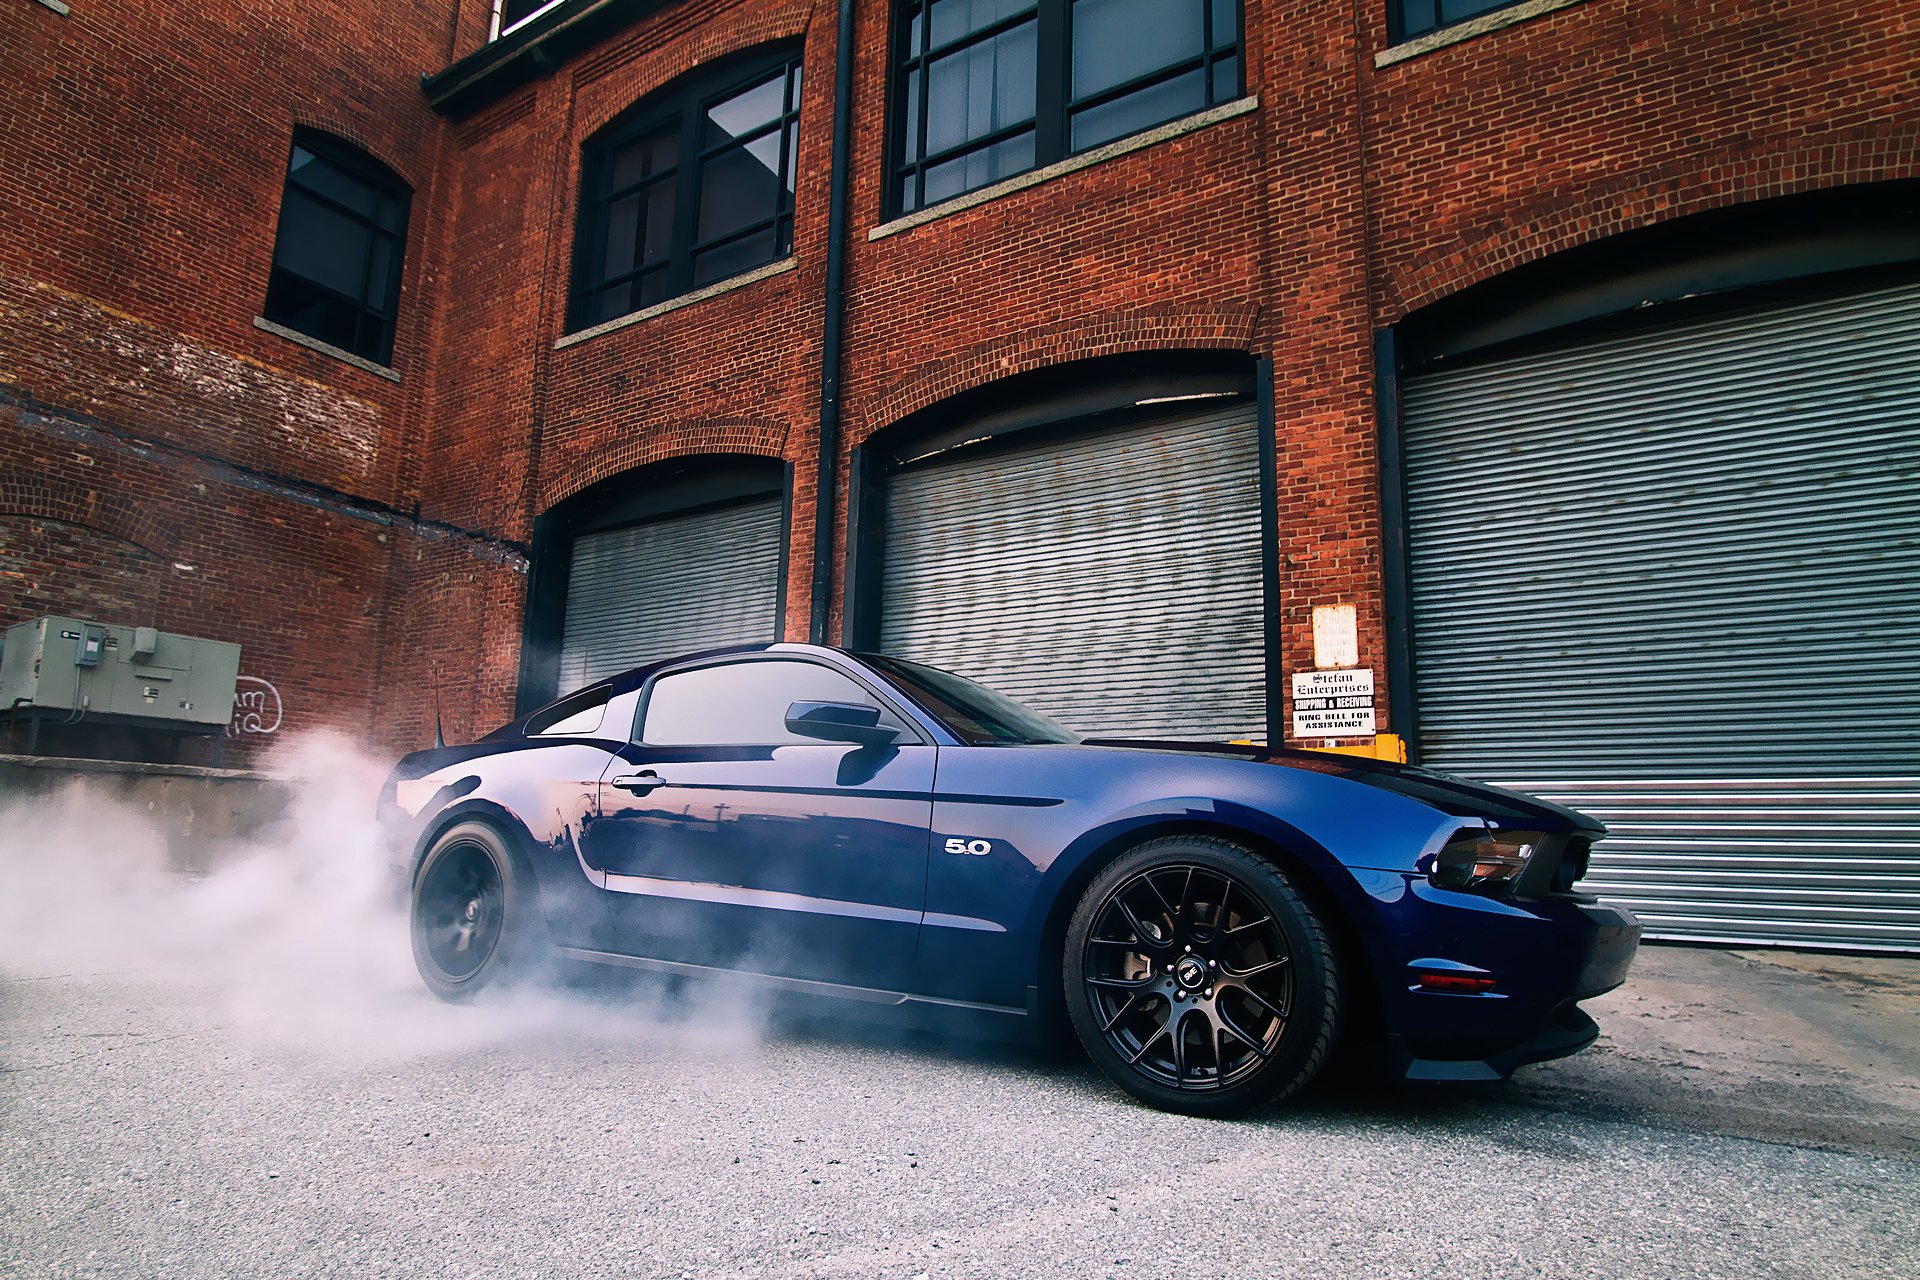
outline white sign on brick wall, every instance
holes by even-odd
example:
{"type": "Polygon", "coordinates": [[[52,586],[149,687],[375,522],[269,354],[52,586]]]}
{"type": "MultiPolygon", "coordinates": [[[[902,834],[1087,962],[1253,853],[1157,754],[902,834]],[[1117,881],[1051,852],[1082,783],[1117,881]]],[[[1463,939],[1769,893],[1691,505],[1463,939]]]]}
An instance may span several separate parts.
{"type": "Polygon", "coordinates": [[[1374,674],[1370,668],[1300,672],[1292,675],[1293,736],[1335,738],[1371,735],[1375,733],[1374,674]]]}

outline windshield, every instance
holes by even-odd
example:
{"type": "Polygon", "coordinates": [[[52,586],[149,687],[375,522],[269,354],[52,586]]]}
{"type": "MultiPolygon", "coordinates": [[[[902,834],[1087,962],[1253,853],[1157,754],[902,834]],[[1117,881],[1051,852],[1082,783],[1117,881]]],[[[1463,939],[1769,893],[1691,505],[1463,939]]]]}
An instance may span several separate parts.
{"type": "Polygon", "coordinates": [[[1073,743],[1080,740],[1079,736],[1050,718],[976,682],[936,668],[879,655],[861,654],[859,658],[887,677],[968,745],[1073,743]]]}

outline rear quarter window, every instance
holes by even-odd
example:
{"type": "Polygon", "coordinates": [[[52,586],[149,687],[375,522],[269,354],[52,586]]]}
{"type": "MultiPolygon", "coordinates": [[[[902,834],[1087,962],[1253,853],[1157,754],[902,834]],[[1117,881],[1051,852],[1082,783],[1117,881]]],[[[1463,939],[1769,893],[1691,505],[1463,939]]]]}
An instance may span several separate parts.
{"type": "Polygon", "coordinates": [[[611,688],[603,686],[574,695],[535,714],[527,723],[525,730],[526,736],[580,736],[594,733],[601,725],[612,693],[611,688]]]}

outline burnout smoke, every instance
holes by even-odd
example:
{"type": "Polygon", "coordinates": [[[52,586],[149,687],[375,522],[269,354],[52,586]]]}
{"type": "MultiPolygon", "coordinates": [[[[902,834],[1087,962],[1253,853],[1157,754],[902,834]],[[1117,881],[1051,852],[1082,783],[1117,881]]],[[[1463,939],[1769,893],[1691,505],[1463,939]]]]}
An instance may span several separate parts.
{"type": "Polygon", "coordinates": [[[402,892],[374,817],[374,798],[388,767],[338,736],[315,734],[291,740],[268,761],[267,771],[287,781],[286,813],[248,841],[200,841],[182,849],[159,817],[133,804],[104,802],[97,789],[78,779],[53,795],[0,797],[0,971],[16,976],[86,975],[171,984],[216,1001],[221,1022],[240,1034],[326,1056],[354,1059],[455,1051],[528,1035],[558,1034],[645,1038],[666,1021],[707,1048],[730,1052],[756,1042],[762,1011],[748,993],[730,988],[700,989],[670,999],[656,988],[625,985],[610,995],[586,996],[545,983],[486,993],[472,1007],[447,1007],[424,990],[412,961],[402,892]],[[177,870],[182,865],[211,868],[203,874],[177,870]]]}

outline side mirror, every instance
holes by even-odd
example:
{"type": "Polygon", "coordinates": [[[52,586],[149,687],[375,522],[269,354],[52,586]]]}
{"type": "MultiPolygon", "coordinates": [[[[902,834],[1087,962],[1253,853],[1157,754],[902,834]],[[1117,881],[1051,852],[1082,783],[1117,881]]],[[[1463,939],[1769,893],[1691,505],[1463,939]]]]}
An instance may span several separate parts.
{"type": "Polygon", "coordinates": [[[797,701],[790,704],[785,717],[785,726],[790,733],[819,740],[867,745],[880,745],[896,741],[898,730],[879,725],[881,710],[877,706],[833,702],[797,701]]]}

